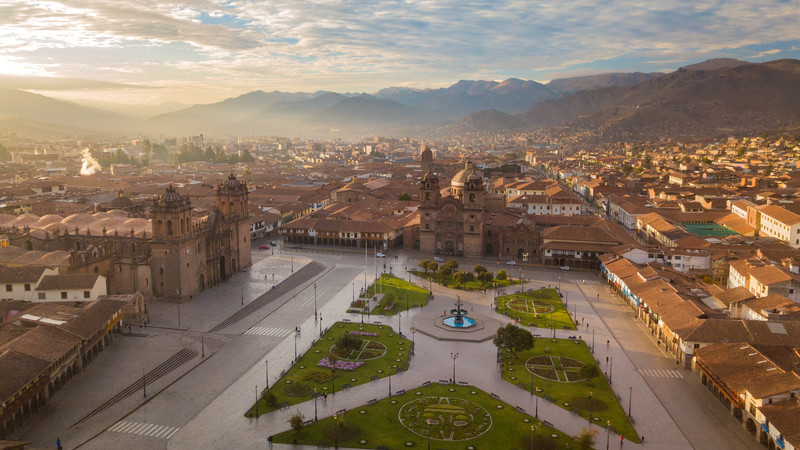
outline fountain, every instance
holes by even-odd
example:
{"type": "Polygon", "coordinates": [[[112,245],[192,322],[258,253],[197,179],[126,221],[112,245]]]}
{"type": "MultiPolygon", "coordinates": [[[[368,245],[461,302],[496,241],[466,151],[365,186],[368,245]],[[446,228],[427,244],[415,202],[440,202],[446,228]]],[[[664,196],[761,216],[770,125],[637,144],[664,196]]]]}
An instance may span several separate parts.
{"type": "Polygon", "coordinates": [[[475,325],[475,321],[473,319],[466,317],[467,311],[461,307],[460,297],[457,298],[456,308],[450,311],[450,316],[443,319],[443,324],[449,327],[454,328],[466,328],[471,327],[475,325]]]}

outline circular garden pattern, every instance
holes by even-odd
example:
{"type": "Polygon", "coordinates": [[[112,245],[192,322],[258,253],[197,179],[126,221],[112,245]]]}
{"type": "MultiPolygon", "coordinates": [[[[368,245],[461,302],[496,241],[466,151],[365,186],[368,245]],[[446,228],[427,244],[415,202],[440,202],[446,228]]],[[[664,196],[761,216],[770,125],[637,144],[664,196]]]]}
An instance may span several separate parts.
{"type": "Polygon", "coordinates": [[[428,438],[428,432],[430,428],[430,438],[445,441],[458,441],[471,439],[481,435],[490,429],[492,425],[492,418],[488,411],[479,405],[468,400],[450,397],[423,397],[405,403],[400,409],[398,413],[399,420],[404,427],[418,435],[428,438]]]}
{"type": "Polygon", "coordinates": [[[567,357],[562,356],[538,355],[527,360],[525,363],[526,368],[535,375],[541,378],[561,382],[576,382],[583,381],[587,378],[582,377],[579,370],[584,366],[583,362],[567,357]]]}
{"type": "Polygon", "coordinates": [[[506,304],[507,307],[516,311],[526,313],[530,313],[535,315],[539,314],[550,313],[554,311],[553,305],[547,302],[523,298],[516,298],[508,301],[506,304]]]}
{"type": "Polygon", "coordinates": [[[387,348],[383,343],[376,341],[364,339],[360,349],[352,351],[339,349],[334,344],[330,349],[330,353],[338,358],[343,360],[360,361],[380,358],[386,354],[387,348]]]}

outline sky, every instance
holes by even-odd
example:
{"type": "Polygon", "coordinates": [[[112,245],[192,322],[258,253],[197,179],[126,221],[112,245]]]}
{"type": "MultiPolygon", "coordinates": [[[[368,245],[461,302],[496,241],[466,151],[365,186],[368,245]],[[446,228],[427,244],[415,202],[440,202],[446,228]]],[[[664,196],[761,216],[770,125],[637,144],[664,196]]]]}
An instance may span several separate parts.
{"type": "Polygon", "coordinates": [[[188,0],[181,2],[138,0],[0,0],[0,87],[14,87],[70,99],[88,99],[137,104],[155,104],[163,102],[210,103],[255,90],[294,92],[372,92],[391,86],[443,88],[463,79],[501,80],[513,77],[540,81],[606,72],[664,72],[711,58],[727,57],[756,62],[800,56],[800,0],[693,1],[651,0],[556,0],[552,1],[498,0],[424,0],[306,1],[188,0]]]}

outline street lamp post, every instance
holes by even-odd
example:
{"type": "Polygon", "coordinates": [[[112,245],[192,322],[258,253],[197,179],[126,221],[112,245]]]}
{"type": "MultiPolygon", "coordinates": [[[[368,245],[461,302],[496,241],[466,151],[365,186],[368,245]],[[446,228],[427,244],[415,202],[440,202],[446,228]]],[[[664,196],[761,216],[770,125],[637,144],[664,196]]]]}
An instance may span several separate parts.
{"type": "Polygon", "coordinates": [[[314,283],[314,302],[315,318],[315,322],[318,320],[317,315],[317,285],[318,284],[314,283]]]}
{"type": "Polygon", "coordinates": [[[293,267],[293,256],[290,257],[291,261],[291,273],[293,273],[294,272],[293,267]]]}
{"type": "Polygon", "coordinates": [[[536,398],[535,405],[535,418],[539,419],[538,418],[538,395],[534,398],[536,398]]]}
{"type": "Polygon", "coordinates": [[[240,287],[240,292],[241,302],[242,307],[243,305],[243,289],[244,288],[240,287]]]}
{"type": "Polygon", "coordinates": [[[632,394],[632,385],[629,389],[629,404],[628,413],[628,417],[631,418],[631,412],[632,394]]]}
{"type": "Polygon", "coordinates": [[[613,383],[612,382],[613,366],[613,356],[610,357],[609,377],[609,384],[613,383]]]}
{"type": "Polygon", "coordinates": [[[204,357],[204,333],[201,333],[201,357],[205,358],[204,357]]]}
{"type": "Polygon", "coordinates": [[[315,423],[318,419],[317,412],[317,390],[318,389],[314,388],[313,396],[314,400],[314,403],[315,413],[314,419],[315,423]]]}
{"type": "Polygon", "coordinates": [[[259,416],[258,393],[257,384],[255,387],[256,405],[256,418],[260,417],[259,416]]]}
{"type": "Polygon", "coordinates": [[[265,383],[266,387],[265,389],[269,390],[269,385],[268,366],[268,360],[265,360],[265,383]]]}
{"type": "Polygon", "coordinates": [[[594,353],[595,343],[595,331],[596,330],[592,329],[592,345],[591,349],[592,353],[594,353]]]}
{"type": "Polygon", "coordinates": [[[294,337],[294,359],[296,362],[297,358],[297,338],[298,334],[296,330],[294,337]]]}
{"type": "Polygon", "coordinates": [[[411,329],[412,335],[412,343],[411,352],[413,356],[415,349],[415,334],[416,330],[413,326],[411,329]]]}
{"type": "Polygon", "coordinates": [[[322,320],[322,317],[320,313],[319,319],[320,335],[321,338],[323,334],[322,320]]]}
{"type": "Polygon", "coordinates": [[[146,385],[145,370],[146,369],[142,368],[142,375],[143,393],[143,397],[146,398],[147,398],[146,385]]]}
{"type": "Polygon", "coordinates": [[[338,414],[334,414],[334,428],[335,444],[335,448],[338,449],[338,414]]]}
{"type": "Polygon", "coordinates": [[[607,423],[607,445],[606,450],[610,449],[609,448],[610,438],[610,420],[608,420],[607,423]]]}
{"type": "Polygon", "coordinates": [[[388,395],[390,398],[392,394],[391,387],[391,373],[389,373],[388,378],[388,395]]]}
{"type": "Polygon", "coordinates": [[[428,430],[427,449],[430,450],[430,435],[431,435],[430,431],[430,427],[432,420],[433,419],[426,419],[426,422],[428,426],[428,430]]]}
{"type": "Polygon", "coordinates": [[[457,359],[459,355],[456,351],[454,354],[452,351],[450,355],[453,360],[453,384],[456,384],[456,359],[457,359]]]}
{"type": "Polygon", "coordinates": [[[531,450],[535,449],[534,448],[534,434],[535,426],[533,425],[531,425],[531,442],[530,446],[531,450]]]}

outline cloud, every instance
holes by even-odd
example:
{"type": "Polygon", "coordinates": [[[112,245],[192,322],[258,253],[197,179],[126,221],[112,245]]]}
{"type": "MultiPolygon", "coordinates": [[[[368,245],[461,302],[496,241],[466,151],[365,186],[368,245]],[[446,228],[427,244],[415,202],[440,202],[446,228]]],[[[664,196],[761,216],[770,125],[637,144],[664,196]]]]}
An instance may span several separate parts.
{"type": "Polygon", "coordinates": [[[151,89],[151,86],[129,84],[78,78],[50,77],[22,76],[4,75],[0,74],[0,87],[11,89],[56,91],[67,90],[98,90],[121,89],[151,89]]]}
{"type": "Polygon", "coordinates": [[[563,71],[587,73],[625,69],[609,64],[640,64],[635,70],[648,70],[648,64],[688,63],[719,56],[760,58],[798,45],[800,37],[796,27],[800,14],[794,3],[775,0],[700,1],[696,2],[621,0],[613,2],[544,0],[535,2],[523,0],[301,0],[188,0],[183,2],[150,0],[48,0],[28,3],[0,0],[0,63],[0,73],[29,73],[38,66],[42,73],[69,78],[97,78],[111,83],[174,86],[184,94],[206,88],[218,96],[254,89],[302,90],[331,89],[366,91],[390,85],[432,86],[478,76],[495,79],[511,76],[544,79],[563,71]]]}
{"type": "Polygon", "coordinates": [[[750,56],[747,57],[749,58],[756,59],[761,58],[765,56],[776,54],[781,52],[784,50],[778,49],[769,49],[771,50],[766,50],[750,56]]]}

